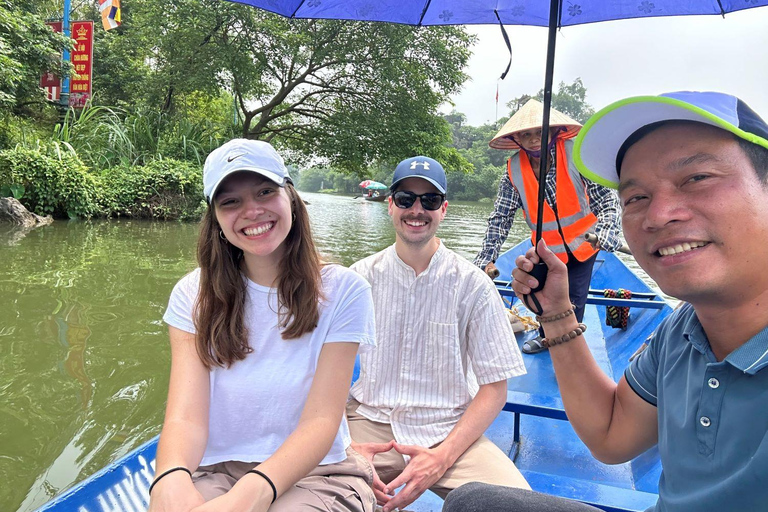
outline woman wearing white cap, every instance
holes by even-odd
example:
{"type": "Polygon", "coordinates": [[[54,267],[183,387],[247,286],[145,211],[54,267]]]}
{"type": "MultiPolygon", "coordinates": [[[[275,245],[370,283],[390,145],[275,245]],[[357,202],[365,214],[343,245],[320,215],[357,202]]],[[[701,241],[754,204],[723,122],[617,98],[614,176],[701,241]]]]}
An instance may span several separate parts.
{"type": "Polygon", "coordinates": [[[208,204],[198,241],[199,268],[178,281],[163,319],[169,324],[172,361],[166,416],[158,448],[155,479],[150,490],[150,511],[300,511],[305,510],[372,511],[375,501],[371,488],[372,468],[363,457],[351,450],[344,409],[358,348],[374,345],[373,306],[369,284],[355,273],[338,266],[322,264],[312,240],[307,210],[293,187],[283,160],[268,143],[240,139],[228,142],[210,154],[204,168],[204,191],[208,204]]]}
{"type": "MultiPolygon", "coordinates": [[[[571,157],[573,145],[570,139],[576,136],[581,127],[579,123],[552,108],[550,114],[550,142],[545,152],[540,148],[543,105],[532,98],[509,119],[489,144],[493,149],[518,150],[507,162],[507,171],[501,178],[494,210],[490,216],[482,248],[473,262],[491,275],[495,270],[494,263],[512,225],[516,211],[522,208],[527,223],[532,232],[531,239],[534,244],[538,197],[539,167],[542,153],[548,153],[550,158],[546,181],[542,236],[549,246],[568,267],[571,296],[577,318],[582,321],[592,270],[598,248],[612,252],[621,246],[618,197],[609,189],[583,178],[576,169],[571,157]],[[584,240],[588,233],[596,233],[598,242],[593,245],[584,240]]],[[[545,350],[540,336],[523,344],[522,352],[530,354],[545,350]]]]}

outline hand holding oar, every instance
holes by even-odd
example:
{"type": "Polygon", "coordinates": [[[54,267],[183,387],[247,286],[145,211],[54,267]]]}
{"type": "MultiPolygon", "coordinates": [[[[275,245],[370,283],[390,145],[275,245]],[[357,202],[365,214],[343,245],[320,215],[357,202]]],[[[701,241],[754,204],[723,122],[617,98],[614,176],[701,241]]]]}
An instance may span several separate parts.
{"type": "Polygon", "coordinates": [[[492,261],[486,265],[486,266],[484,270],[487,275],[493,280],[500,276],[500,272],[492,261]]]}
{"type": "MultiPolygon", "coordinates": [[[[594,233],[587,233],[584,235],[584,239],[591,244],[596,248],[600,249],[598,238],[594,233]]],[[[629,255],[633,255],[631,251],[626,244],[622,244],[616,251],[629,255]]]]}

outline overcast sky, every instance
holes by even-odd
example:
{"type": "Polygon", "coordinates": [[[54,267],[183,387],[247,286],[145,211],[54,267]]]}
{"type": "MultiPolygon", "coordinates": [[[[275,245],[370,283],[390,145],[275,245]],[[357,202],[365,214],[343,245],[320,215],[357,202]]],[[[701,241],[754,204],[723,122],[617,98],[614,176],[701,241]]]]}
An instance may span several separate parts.
{"type": "MultiPolygon", "coordinates": [[[[554,81],[556,90],[560,80],[569,83],[580,76],[587,89],[587,100],[596,110],[623,97],[683,90],[715,90],[737,95],[768,121],[768,6],[720,16],[668,17],[613,21],[563,28],[557,35],[554,81]]],[[[508,55],[499,26],[468,26],[479,38],[466,71],[470,77],[462,92],[452,98],[456,109],[466,115],[469,125],[480,125],[495,120],[495,99],[497,79],[507,65],[508,55]]],[[[499,118],[507,113],[506,103],[524,93],[532,94],[543,88],[547,29],[542,27],[506,26],[513,48],[512,66],[505,80],[499,83],[499,118]]],[[[444,106],[443,111],[451,111],[451,106],[444,106]]]]}

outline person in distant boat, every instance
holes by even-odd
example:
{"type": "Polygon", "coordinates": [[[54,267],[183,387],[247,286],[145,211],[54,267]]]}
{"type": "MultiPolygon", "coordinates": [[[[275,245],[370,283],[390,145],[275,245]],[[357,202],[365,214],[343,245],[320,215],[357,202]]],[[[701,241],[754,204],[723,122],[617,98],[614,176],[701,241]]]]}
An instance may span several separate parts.
{"type": "MultiPolygon", "coordinates": [[[[632,361],[617,385],[599,369],[588,348],[568,298],[567,268],[543,242],[537,252],[550,269],[539,299],[544,310],[543,323],[565,409],[574,429],[597,458],[608,463],[626,462],[657,444],[663,467],[655,512],[708,512],[765,510],[768,497],[768,276],[765,265],[768,260],[768,125],[742,101],[725,93],[681,92],[621,100],[599,111],[576,142],[574,152],[581,171],[594,180],[619,189],[624,235],[637,261],[665,293],[687,302],[661,323],[645,351],[632,361]]],[[[474,484],[448,496],[445,512],[515,512],[583,510],[571,502],[474,484]],[[546,504],[555,500],[559,509],[546,504]]],[[[539,258],[532,249],[517,259],[513,287],[520,297],[537,284],[528,273],[539,258]]]]}
{"type": "Polygon", "coordinates": [[[506,379],[526,373],[524,365],[498,291],[480,269],[444,246],[435,234],[447,211],[445,171],[441,165],[430,157],[418,156],[404,160],[395,168],[388,208],[396,233],[395,244],[354,264],[351,268],[371,283],[375,307],[377,349],[360,356],[360,376],[351,389],[347,412],[354,448],[372,459],[378,474],[373,482],[377,500],[385,512],[405,508],[429,488],[443,497],[452,489],[466,482],[477,481],[530,488],[511,459],[482,434],[506,403],[506,379]]]}
{"type": "MultiPolygon", "coordinates": [[[[572,158],[573,144],[569,139],[576,136],[581,127],[580,123],[551,108],[548,153],[550,158],[546,181],[542,236],[562,261],[567,265],[572,303],[576,305],[577,321],[582,321],[593,268],[598,249],[613,252],[622,246],[618,199],[613,191],[579,175],[572,158]],[[584,236],[593,232],[597,237],[597,243],[587,243],[584,236]]],[[[531,241],[535,242],[541,145],[543,105],[532,98],[513,115],[489,143],[493,149],[520,150],[507,161],[507,171],[501,178],[493,212],[489,216],[488,225],[482,247],[473,262],[493,277],[498,274],[494,264],[507,237],[518,209],[522,209],[526,222],[531,230],[531,241]]],[[[524,343],[521,350],[528,355],[547,350],[540,342],[544,334],[540,329],[540,336],[524,343]]]]}
{"type": "Polygon", "coordinates": [[[198,245],[199,268],[181,279],[173,290],[164,319],[169,324],[172,363],[166,415],[157,451],[156,477],[150,489],[150,511],[211,511],[230,510],[284,512],[317,510],[371,512],[375,505],[370,462],[352,450],[344,410],[357,351],[374,345],[374,317],[370,285],[353,271],[321,262],[311,236],[308,212],[294,188],[281,156],[266,142],[236,139],[211,152],[204,165],[203,184],[208,207],[202,221],[198,245]]]}

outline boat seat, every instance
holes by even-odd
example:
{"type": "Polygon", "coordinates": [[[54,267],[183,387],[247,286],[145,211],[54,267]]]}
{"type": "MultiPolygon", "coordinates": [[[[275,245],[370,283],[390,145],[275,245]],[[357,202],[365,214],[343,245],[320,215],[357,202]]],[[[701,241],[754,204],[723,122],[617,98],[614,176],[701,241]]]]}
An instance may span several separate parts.
{"type": "MultiPolygon", "coordinates": [[[[533,490],[540,492],[586,503],[608,512],[642,512],[656,503],[657,495],[650,493],[603,484],[560,475],[542,473],[523,469],[521,471],[531,486],[533,490]]],[[[408,511],[419,512],[440,512],[442,505],[442,500],[432,492],[427,491],[415,502],[407,507],[408,511]]],[[[485,434],[505,452],[510,451],[508,427],[502,423],[498,425],[494,424],[485,434]]]]}
{"type": "Polygon", "coordinates": [[[533,490],[544,493],[584,502],[607,512],[642,512],[656,503],[658,495],[650,493],[607,485],[574,478],[524,470],[522,472],[531,486],[533,490]]]}
{"type": "MultiPolygon", "coordinates": [[[[520,470],[535,491],[583,502],[609,512],[642,512],[657,502],[656,494],[613,486],[561,475],[524,470],[520,470]]],[[[508,390],[506,403],[503,410],[513,413],[513,441],[510,447],[508,430],[494,425],[486,432],[487,436],[514,460],[519,446],[520,438],[520,418],[522,414],[567,421],[567,417],[561,399],[550,396],[508,390]]]]}

